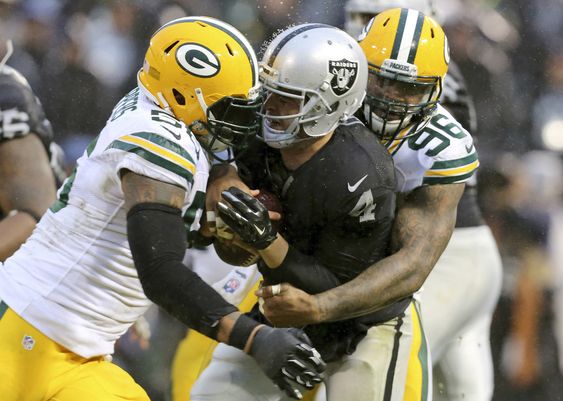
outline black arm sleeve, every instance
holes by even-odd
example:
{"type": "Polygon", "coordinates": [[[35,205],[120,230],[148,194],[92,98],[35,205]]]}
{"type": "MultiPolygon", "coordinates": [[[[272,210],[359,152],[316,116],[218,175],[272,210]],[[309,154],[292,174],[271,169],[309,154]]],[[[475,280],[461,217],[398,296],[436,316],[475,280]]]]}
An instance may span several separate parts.
{"type": "MultiPolygon", "coordinates": [[[[312,256],[301,253],[290,245],[288,252],[284,260],[280,266],[275,269],[268,269],[265,273],[269,281],[280,283],[281,282],[287,282],[311,294],[316,294],[333,288],[341,284],[340,280],[328,269],[322,265],[312,256]]],[[[261,272],[266,269],[262,268],[261,272]]]]}
{"type": "Polygon", "coordinates": [[[133,206],[127,216],[127,230],[130,247],[141,284],[147,297],[188,326],[211,338],[216,339],[219,320],[228,314],[237,311],[236,307],[228,303],[196,274],[187,268],[182,262],[186,247],[186,233],[179,208],[155,203],[143,203],[133,206]]]}

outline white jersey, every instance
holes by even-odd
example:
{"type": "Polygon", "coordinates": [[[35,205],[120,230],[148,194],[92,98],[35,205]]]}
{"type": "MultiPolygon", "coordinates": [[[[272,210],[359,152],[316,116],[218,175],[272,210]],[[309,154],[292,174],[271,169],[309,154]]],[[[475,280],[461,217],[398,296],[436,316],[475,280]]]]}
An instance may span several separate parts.
{"type": "Polygon", "coordinates": [[[423,185],[461,183],[469,181],[479,165],[478,159],[471,135],[439,104],[437,110],[432,117],[415,135],[407,136],[410,130],[406,129],[398,135],[397,139],[390,141],[385,144],[394,161],[397,178],[397,192],[408,192],[423,185]]]}
{"type": "Polygon", "coordinates": [[[41,220],[30,238],[0,269],[0,298],[20,316],[53,340],[85,358],[112,353],[115,341],[146,311],[150,304],[143,291],[135,269],[127,237],[126,218],[120,173],[126,169],[147,177],[179,186],[186,190],[186,196],[182,210],[188,231],[197,231],[204,204],[209,165],[206,154],[186,125],[155,105],[137,88],[124,97],[116,106],[105,127],[77,162],[77,167],[58,192],[58,199],[41,220]]]}

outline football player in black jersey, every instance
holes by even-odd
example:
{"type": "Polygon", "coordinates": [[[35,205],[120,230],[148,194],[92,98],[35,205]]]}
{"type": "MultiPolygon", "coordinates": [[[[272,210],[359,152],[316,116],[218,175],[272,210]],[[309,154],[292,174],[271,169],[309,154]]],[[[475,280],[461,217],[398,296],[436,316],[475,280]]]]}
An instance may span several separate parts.
{"type": "MultiPolygon", "coordinates": [[[[493,388],[492,365],[489,344],[489,328],[493,310],[500,291],[501,265],[497,247],[489,229],[483,221],[476,200],[473,177],[469,175],[477,160],[473,155],[473,146],[461,147],[455,143],[467,139],[468,133],[453,132],[453,138],[447,138],[448,133],[436,125],[443,121],[450,123],[452,116],[442,118],[440,112],[426,118],[420,121],[446,139],[449,143],[441,152],[448,155],[446,159],[428,149],[424,149],[430,138],[423,128],[414,136],[401,141],[388,141],[397,168],[404,180],[416,180],[417,168],[421,174],[419,162],[426,157],[428,171],[417,185],[409,184],[397,189],[402,192],[393,234],[393,248],[397,252],[377,264],[358,279],[312,298],[287,285],[282,286],[281,295],[266,301],[265,308],[267,316],[277,322],[307,323],[326,320],[336,320],[377,309],[391,301],[424,286],[421,296],[424,326],[435,363],[448,367],[441,370],[443,380],[434,389],[434,396],[441,399],[469,399],[481,401],[490,400],[493,388]],[[427,154],[431,154],[438,159],[434,165],[427,154]],[[413,148],[409,156],[408,147],[413,148]]],[[[466,129],[475,129],[473,108],[459,72],[450,65],[442,89],[442,96],[439,103],[449,109],[466,129]]],[[[431,11],[430,1],[396,0],[351,0],[346,4],[349,15],[348,28],[353,27],[352,16],[365,23],[388,7],[414,5],[431,11]]],[[[386,27],[397,27],[395,38],[400,38],[399,29],[409,24],[407,15],[417,14],[404,12],[403,24],[390,17],[386,27]]],[[[367,113],[362,113],[375,132],[381,135],[367,106],[367,113]]],[[[375,98],[377,93],[368,90],[368,97],[375,98]]],[[[373,69],[380,68],[367,57],[373,69]]],[[[381,39],[385,34],[383,30],[376,35],[381,39]]],[[[265,288],[266,297],[271,294],[271,289],[265,288]]],[[[374,27],[370,24],[363,36],[374,27]]],[[[444,51],[437,54],[443,60],[444,51]]],[[[417,57],[422,55],[419,47],[417,57]]]]}
{"type": "Polygon", "coordinates": [[[3,261],[19,248],[31,233],[40,217],[55,200],[56,184],[64,181],[64,171],[62,167],[62,151],[53,141],[53,135],[50,123],[46,118],[41,104],[26,80],[19,72],[5,64],[9,56],[9,52],[0,64],[0,261],[3,261]]]}
{"type": "MultiPolygon", "coordinates": [[[[243,241],[256,249],[262,258],[259,265],[265,284],[277,289],[289,283],[311,293],[318,293],[351,281],[372,264],[386,256],[395,208],[395,179],[391,157],[368,129],[352,116],[363,100],[367,76],[367,64],[359,46],[349,35],[333,27],[320,24],[305,24],[288,29],[270,43],[263,58],[261,75],[266,97],[263,110],[263,142],[257,142],[237,160],[239,174],[250,188],[262,188],[273,192],[280,198],[283,208],[281,229],[277,232],[265,207],[250,195],[234,187],[226,191],[218,205],[219,216],[243,241]]],[[[371,314],[339,322],[308,325],[304,329],[323,358],[330,363],[325,380],[328,400],[383,400],[385,395],[396,400],[403,396],[410,352],[424,351],[424,341],[417,314],[409,295],[371,314]]],[[[267,382],[254,363],[241,352],[219,345],[210,364],[192,389],[190,400],[281,400],[283,395],[267,382]]],[[[252,314],[269,325],[256,304],[252,314]]]]}

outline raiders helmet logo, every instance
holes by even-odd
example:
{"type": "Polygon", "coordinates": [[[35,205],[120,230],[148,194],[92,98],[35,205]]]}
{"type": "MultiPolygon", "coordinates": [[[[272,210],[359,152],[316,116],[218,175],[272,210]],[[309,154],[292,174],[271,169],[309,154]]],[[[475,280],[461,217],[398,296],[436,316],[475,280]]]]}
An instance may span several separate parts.
{"type": "Polygon", "coordinates": [[[212,51],[206,47],[195,43],[186,43],[179,47],[176,52],[176,59],[181,68],[192,75],[205,78],[215,76],[220,70],[220,64],[218,59],[212,51]]]}
{"type": "Polygon", "coordinates": [[[353,86],[357,77],[358,67],[358,63],[344,59],[337,61],[329,60],[329,70],[333,75],[331,82],[331,87],[333,91],[337,96],[341,96],[348,92],[353,86]]]}

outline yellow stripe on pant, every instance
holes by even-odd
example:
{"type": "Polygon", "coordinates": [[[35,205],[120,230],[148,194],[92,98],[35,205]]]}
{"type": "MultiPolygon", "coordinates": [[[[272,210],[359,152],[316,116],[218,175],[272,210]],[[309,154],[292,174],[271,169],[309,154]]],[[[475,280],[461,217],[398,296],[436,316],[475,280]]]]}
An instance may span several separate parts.
{"type": "Polygon", "coordinates": [[[429,393],[429,378],[428,371],[429,357],[427,344],[420,318],[420,313],[416,305],[416,301],[413,301],[410,306],[412,317],[413,336],[407,372],[407,376],[403,400],[406,401],[426,401],[429,393]]]}
{"type": "Polygon", "coordinates": [[[44,335],[16,314],[13,310],[6,308],[0,319],[0,392],[2,401],[74,401],[78,400],[99,401],[149,401],[147,394],[125,371],[101,357],[85,359],[64,348],[44,335]]]}

